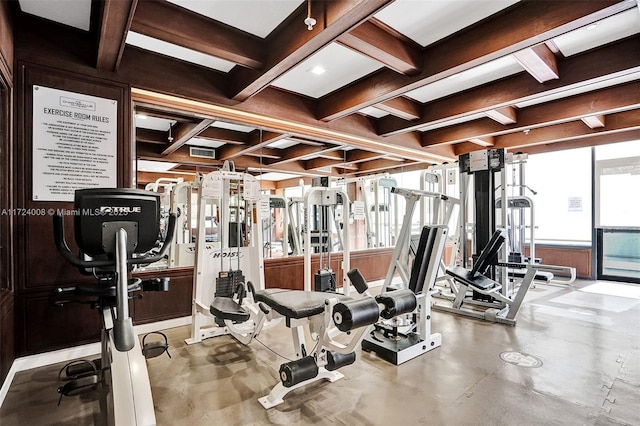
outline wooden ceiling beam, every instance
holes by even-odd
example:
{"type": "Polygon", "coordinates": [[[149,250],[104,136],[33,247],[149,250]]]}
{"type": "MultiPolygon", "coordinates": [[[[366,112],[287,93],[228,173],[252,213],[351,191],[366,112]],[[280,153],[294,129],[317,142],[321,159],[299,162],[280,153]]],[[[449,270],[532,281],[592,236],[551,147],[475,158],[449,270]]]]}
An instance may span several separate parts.
{"type": "Polygon", "coordinates": [[[636,110],[630,110],[609,115],[607,119],[607,124],[605,127],[592,129],[588,128],[579,120],[540,128],[532,129],[528,132],[520,132],[497,136],[495,139],[495,148],[516,148],[547,143],[554,143],[582,138],[588,138],[616,132],[640,129],[640,111],[636,110]]]}
{"type": "Polygon", "coordinates": [[[340,149],[340,146],[324,146],[320,147],[301,144],[287,148],[285,154],[279,159],[274,161],[270,161],[269,164],[271,166],[281,164],[287,162],[296,161],[300,160],[305,157],[312,155],[320,156],[320,155],[340,149]]]}
{"type": "Polygon", "coordinates": [[[97,43],[98,47],[97,49],[96,68],[101,70],[112,71],[117,71],[125,46],[125,40],[129,30],[138,2],[138,0],[104,0],[101,2],[93,2],[93,4],[101,6],[101,17],[100,26],[97,43]]]}
{"type": "Polygon", "coordinates": [[[387,136],[419,129],[427,125],[441,124],[451,120],[458,120],[467,116],[473,116],[503,107],[511,107],[518,104],[550,96],[560,96],[565,92],[594,83],[608,80],[615,76],[631,75],[640,71],[640,57],[637,53],[640,49],[640,34],[621,41],[562,60],[560,65],[563,71],[561,79],[549,81],[542,86],[528,75],[523,73],[428,103],[428,108],[423,108],[423,115],[417,120],[410,122],[394,117],[385,117],[378,120],[377,126],[380,135],[387,136]]]}
{"type": "Polygon", "coordinates": [[[196,136],[213,123],[214,119],[204,119],[197,123],[177,123],[172,127],[173,141],[169,140],[169,146],[162,151],[162,156],[166,156],[180,148],[188,142],[192,138],[196,136]]]}
{"type": "Polygon", "coordinates": [[[419,119],[422,115],[422,106],[417,102],[405,97],[398,97],[375,105],[375,107],[405,120],[414,120],[419,119]]]}
{"type": "Polygon", "coordinates": [[[559,79],[558,61],[555,55],[545,43],[514,53],[513,57],[522,65],[524,69],[540,83],[544,83],[551,80],[559,79]]]}
{"type": "Polygon", "coordinates": [[[200,138],[215,141],[223,142],[227,144],[241,145],[249,142],[251,137],[250,133],[234,130],[217,127],[212,127],[210,126],[202,131],[198,136],[200,138]]]}
{"type": "Polygon", "coordinates": [[[405,165],[411,165],[417,163],[414,161],[408,160],[400,162],[392,160],[386,159],[377,159],[358,164],[358,173],[371,173],[383,171],[388,169],[401,167],[405,165]]]}
{"type": "Polygon", "coordinates": [[[235,63],[244,67],[259,69],[265,65],[265,47],[263,41],[258,37],[178,6],[166,1],[139,1],[131,27],[131,31],[235,63]]]}
{"type": "Polygon", "coordinates": [[[324,1],[314,0],[311,5],[312,15],[318,22],[310,32],[302,23],[307,13],[307,7],[306,2],[299,7],[279,30],[274,31],[273,36],[268,37],[264,50],[267,54],[265,65],[259,70],[252,70],[240,68],[232,72],[232,92],[230,97],[237,101],[244,101],[258,93],[282,75],[313,54],[326,46],[370,17],[393,0],[342,0],[324,1]]]}
{"type": "Polygon", "coordinates": [[[517,122],[517,114],[516,109],[512,106],[507,106],[505,107],[499,108],[492,110],[486,111],[485,113],[488,117],[501,124],[505,125],[512,124],[517,122]]]}
{"type": "Polygon", "coordinates": [[[231,160],[247,154],[250,152],[257,152],[268,145],[279,140],[287,137],[287,134],[265,131],[261,133],[259,132],[253,133],[249,142],[243,145],[225,145],[217,149],[217,157],[221,160],[231,160]]]}
{"type": "Polygon", "coordinates": [[[561,143],[557,143],[541,144],[519,148],[519,151],[529,154],[533,154],[550,152],[564,150],[580,148],[598,146],[616,143],[635,141],[640,140],[640,129],[635,129],[633,130],[617,132],[605,134],[599,134],[597,137],[570,139],[565,140],[561,143]]]}
{"type": "Polygon", "coordinates": [[[422,67],[422,53],[420,48],[415,43],[411,43],[400,37],[398,33],[394,31],[374,18],[364,22],[350,31],[341,35],[337,40],[337,42],[362,54],[382,63],[387,67],[401,74],[408,75],[414,75],[421,71],[422,67]]]}
{"type": "Polygon", "coordinates": [[[595,115],[593,116],[584,117],[581,119],[589,128],[593,129],[598,128],[605,127],[605,116],[603,115],[595,115]]]}
{"type": "Polygon", "coordinates": [[[384,151],[413,159],[431,162],[450,161],[455,158],[452,147],[422,147],[418,136],[415,132],[404,133],[391,137],[379,137],[372,121],[358,113],[330,123],[315,119],[313,102],[306,98],[269,87],[241,104],[231,103],[223,93],[225,80],[220,78],[220,74],[200,67],[127,46],[119,73],[134,88],[132,96],[136,106],[153,106],[158,109],[185,111],[202,116],[209,116],[278,131],[290,135],[301,135],[305,138],[320,141],[331,141],[367,150],[384,151]],[[180,96],[165,97],[174,93],[179,86],[180,96]],[[225,108],[228,112],[221,113],[217,108],[225,108]],[[189,79],[180,78],[181,75],[190,75],[189,79]],[[250,121],[246,115],[254,116],[250,121]],[[139,90],[150,91],[145,94],[139,90]]]}
{"type": "Polygon", "coordinates": [[[482,147],[490,147],[494,145],[495,143],[494,139],[496,139],[492,136],[485,136],[487,137],[483,137],[473,138],[469,139],[469,142],[482,147]]]}
{"type": "Polygon", "coordinates": [[[596,115],[604,115],[622,111],[640,108],[640,82],[636,81],[567,98],[526,108],[520,110],[518,123],[510,126],[504,126],[487,119],[481,119],[470,122],[425,132],[422,135],[422,142],[424,146],[455,143],[472,139],[518,132],[568,121],[579,120],[584,117],[596,115]]]}
{"type": "Polygon", "coordinates": [[[424,67],[418,75],[407,77],[388,69],[384,69],[321,99],[318,104],[317,119],[329,121],[351,114],[362,109],[402,95],[410,91],[460,72],[536,45],[570,31],[636,6],[632,1],[574,1],[557,2],[521,2],[504,12],[482,22],[477,25],[423,51],[424,67]]]}
{"type": "Polygon", "coordinates": [[[245,153],[244,155],[246,155],[261,158],[259,157],[270,159],[278,159],[282,157],[284,150],[273,148],[262,147],[258,150],[245,153]]]}
{"type": "MultiPolygon", "coordinates": [[[[219,169],[225,161],[219,158],[212,159],[190,156],[188,147],[184,146],[164,157],[161,154],[156,145],[150,144],[142,143],[137,146],[136,158],[153,161],[164,161],[177,163],[183,165],[199,167],[206,167],[210,169],[219,169]]],[[[232,159],[237,170],[246,170],[250,168],[260,170],[265,173],[269,171],[295,174],[312,175],[316,174],[310,173],[298,162],[292,162],[271,166],[261,163],[258,158],[246,155],[232,159]]]]}
{"type": "Polygon", "coordinates": [[[135,133],[137,142],[151,143],[166,146],[167,142],[167,133],[163,131],[150,129],[141,128],[137,128],[135,133]]]}
{"type": "Polygon", "coordinates": [[[316,158],[304,161],[304,165],[305,169],[310,170],[319,169],[329,167],[333,167],[343,163],[344,160],[340,160],[323,158],[316,158]]]}
{"type": "Polygon", "coordinates": [[[387,154],[380,153],[362,150],[358,149],[347,151],[346,156],[346,163],[358,163],[368,161],[385,157],[387,154]]]}

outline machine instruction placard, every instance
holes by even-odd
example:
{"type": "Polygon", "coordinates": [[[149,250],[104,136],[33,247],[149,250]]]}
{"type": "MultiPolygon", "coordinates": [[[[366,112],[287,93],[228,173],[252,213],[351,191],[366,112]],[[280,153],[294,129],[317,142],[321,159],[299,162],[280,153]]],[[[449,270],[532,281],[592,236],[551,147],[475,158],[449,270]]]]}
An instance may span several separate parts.
{"type": "Polygon", "coordinates": [[[33,201],[73,201],[75,189],[117,186],[117,101],[40,86],[33,86],[33,201]]]}

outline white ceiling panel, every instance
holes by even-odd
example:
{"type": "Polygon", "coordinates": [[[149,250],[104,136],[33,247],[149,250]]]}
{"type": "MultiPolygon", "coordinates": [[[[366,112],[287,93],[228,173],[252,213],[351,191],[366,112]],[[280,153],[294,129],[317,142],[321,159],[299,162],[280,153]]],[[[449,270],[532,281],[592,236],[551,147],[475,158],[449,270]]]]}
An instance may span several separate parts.
{"type": "Polygon", "coordinates": [[[244,125],[221,121],[215,121],[210,127],[222,128],[225,129],[248,133],[256,129],[255,127],[248,126],[244,125]]]}
{"type": "Polygon", "coordinates": [[[287,180],[285,179],[299,178],[300,176],[301,175],[297,175],[277,172],[269,172],[255,176],[257,180],[274,181],[287,180]]]}
{"type": "Polygon", "coordinates": [[[268,35],[304,1],[300,0],[183,0],[169,0],[170,2],[197,13],[263,38],[268,35]]]}
{"type": "Polygon", "coordinates": [[[162,131],[168,131],[171,126],[177,122],[174,120],[169,120],[155,117],[151,117],[140,114],[135,114],[135,124],[136,128],[141,128],[162,131]]]}
{"type": "Polygon", "coordinates": [[[452,34],[517,2],[519,0],[438,0],[434,1],[416,0],[395,0],[394,2],[373,16],[423,46],[429,45],[452,34]]]}
{"type": "Polygon", "coordinates": [[[129,31],[126,39],[126,43],[140,48],[168,56],[216,70],[224,72],[230,71],[235,65],[234,63],[199,52],[157,39],[153,38],[137,33],[129,31]]]}
{"type": "Polygon", "coordinates": [[[336,43],[331,43],[287,72],[274,82],[273,86],[315,98],[319,98],[356,80],[382,67],[381,63],[336,43]]]}
{"type": "Polygon", "coordinates": [[[202,147],[210,148],[214,149],[224,145],[226,144],[223,142],[217,141],[201,138],[191,138],[185,143],[188,145],[202,147]]]}
{"type": "Polygon", "coordinates": [[[515,107],[524,108],[572,96],[621,84],[633,81],[640,80],[640,72],[636,72],[615,77],[602,81],[582,83],[571,86],[566,86],[561,90],[548,95],[517,103],[515,107]]]}
{"type": "Polygon", "coordinates": [[[475,87],[524,71],[524,68],[511,56],[506,56],[486,63],[427,85],[404,94],[406,96],[422,103],[428,102],[437,99],[475,87]]]}
{"type": "Polygon", "coordinates": [[[377,118],[380,118],[389,115],[389,113],[375,107],[370,106],[362,109],[359,112],[363,114],[377,118]]]}
{"type": "Polygon", "coordinates": [[[633,8],[605,19],[601,20],[594,24],[575,30],[553,39],[556,45],[565,57],[571,56],[635,34],[640,33],[640,8],[633,8]]]}
{"type": "Polygon", "coordinates": [[[427,131],[449,126],[487,117],[485,113],[478,113],[472,114],[467,116],[461,117],[446,121],[434,124],[424,126],[418,129],[420,131],[427,131]]]}
{"type": "Polygon", "coordinates": [[[142,160],[138,159],[137,162],[137,171],[158,172],[162,172],[170,170],[178,165],[177,163],[164,162],[158,161],[154,161],[142,160]]]}
{"type": "Polygon", "coordinates": [[[23,12],[47,19],[87,31],[90,29],[91,4],[92,0],[19,0],[20,7],[23,12]]]}
{"type": "Polygon", "coordinates": [[[279,140],[271,143],[267,145],[266,146],[270,148],[285,149],[299,144],[299,142],[297,141],[292,140],[288,139],[281,139],[279,140]]]}

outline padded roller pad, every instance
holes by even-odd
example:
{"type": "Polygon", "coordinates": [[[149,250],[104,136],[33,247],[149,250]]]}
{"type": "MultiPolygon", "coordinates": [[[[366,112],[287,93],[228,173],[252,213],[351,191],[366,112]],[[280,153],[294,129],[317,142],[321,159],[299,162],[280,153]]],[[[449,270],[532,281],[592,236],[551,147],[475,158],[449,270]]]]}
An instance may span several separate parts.
{"type": "Polygon", "coordinates": [[[475,276],[473,276],[471,271],[460,266],[458,266],[451,268],[447,268],[446,272],[453,277],[463,283],[469,286],[477,288],[483,290],[488,290],[492,288],[496,285],[496,282],[482,275],[478,274],[475,276]]]}
{"type": "Polygon", "coordinates": [[[390,319],[398,315],[411,312],[417,308],[417,301],[415,295],[411,290],[404,289],[386,292],[376,296],[376,301],[386,307],[380,312],[380,316],[385,319],[390,319]]]}
{"type": "Polygon", "coordinates": [[[210,307],[211,314],[220,319],[225,320],[229,320],[237,322],[244,322],[249,320],[250,314],[242,309],[243,308],[230,297],[220,297],[215,297],[210,307]]]}
{"type": "Polygon", "coordinates": [[[350,297],[335,293],[282,289],[266,289],[255,292],[255,301],[264,303],[280,314],[288,318],[299,319],[310,317],[323,313],[325,308],[325,300],[332,298],[338,298],[339,301],[347,301],[352,299],[350,297]]]}

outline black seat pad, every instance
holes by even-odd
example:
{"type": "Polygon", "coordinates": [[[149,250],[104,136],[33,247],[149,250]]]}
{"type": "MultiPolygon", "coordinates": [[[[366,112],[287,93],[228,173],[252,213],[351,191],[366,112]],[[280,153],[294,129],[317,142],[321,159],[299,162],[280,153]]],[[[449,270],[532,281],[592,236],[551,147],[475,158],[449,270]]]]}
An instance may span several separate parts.
{"type": "Polygon", "coordinates": [[[446,269],[447,273],[466,285],[484,290],[492,289],[496,284],[496,282],[488,278],[483,275],[477,274],[473,276],[471,271],[460,266],[454,266],[456,267],[446,269]]]}
{"type": "Polygon", "coordinates": [[[266,289],[255,292],[254,299],[258,302],[263,302],[280,314],[289,318],[300,319],[309,317],[323,313],[326,305],[324,303],[326,299],[337,297],[341,301],[351,300],[351,298],[337,293],[333,293],[309,291],[282,289],[266,289]]]}
{"type": "Polygon", "coordinates": [[[230,297],[221,297],[219,296],[214,298],[213,302],[210,307],[210,311],[212,315],[223,320],[229,320],[237,322],[244,322],[250,319],[250,314],[242,309],[242,307],[230,297]]]}

